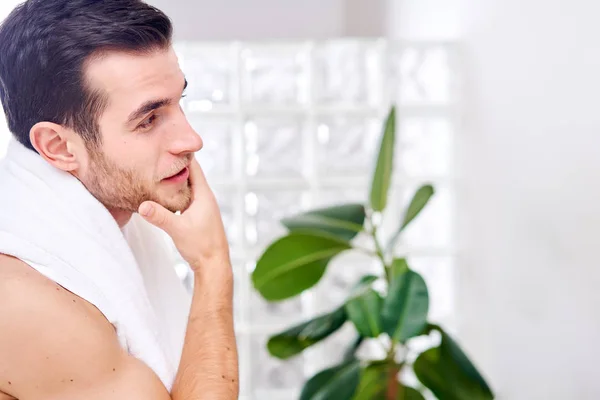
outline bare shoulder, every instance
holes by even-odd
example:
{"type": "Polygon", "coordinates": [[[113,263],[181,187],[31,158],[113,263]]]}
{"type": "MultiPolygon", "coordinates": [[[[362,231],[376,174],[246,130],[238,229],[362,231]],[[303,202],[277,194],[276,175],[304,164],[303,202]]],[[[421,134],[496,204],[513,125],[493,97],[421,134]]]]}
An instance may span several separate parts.
{"type": "Polygon", "coordinates": [[[16,397],[35,398],[35,385],[50,390],[61,390],[61,386],[68,385],[84,377],[76,373],[78,367],[94,368],[98,360],[102,360],[102,354],[118,352],[118,342],[111,326],[94,307],[45,277],[20,260],[0,254],[0,390],[16,397]],[[36,382],[33,388],[29,382],[36,382]]]}
{"type": "Polygon", "coordinates": [[[147,374],[152,382],[151,373],[129,356],[120,347],[114,328],[94,306],[48,279],[20,260],[0,254],[0,391],[17,398],[54,398],[66,399],[85,398],[121,398],[114,395],[124,386],[122,380],[131,382],[146,378],[132,375],[147,374]]]}

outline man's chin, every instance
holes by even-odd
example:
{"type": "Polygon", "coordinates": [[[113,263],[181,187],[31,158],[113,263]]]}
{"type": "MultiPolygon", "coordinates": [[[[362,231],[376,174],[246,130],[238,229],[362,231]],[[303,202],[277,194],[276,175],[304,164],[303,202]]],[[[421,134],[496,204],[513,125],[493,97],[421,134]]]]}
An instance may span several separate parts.
{"type": "Polygon", "coordinates": [[[190,206],[191,202],[191,193],[181,193],[174,197],[167,200],[166,199],[162,201],[158,201],[158,203],[168,210],[174,213],[179,211],[182,212],[186,210],[190,206]]]}

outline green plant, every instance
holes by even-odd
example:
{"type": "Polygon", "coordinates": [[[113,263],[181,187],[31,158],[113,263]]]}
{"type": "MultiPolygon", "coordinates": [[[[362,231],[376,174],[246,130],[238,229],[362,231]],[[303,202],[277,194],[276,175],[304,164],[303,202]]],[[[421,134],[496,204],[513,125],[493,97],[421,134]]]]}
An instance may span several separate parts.
{"type": "Polygon", "coordinates": [[[323,340],[347,323],[352,323],[358,333],[356,341],[350,344],[345,358],[338,364],[319,372],[307,381],[300,396],[300,400],[385,400],[412,400],[423,399],[422,388],[428,388],[439,400],[470,400],[493,399],[493,393],[483,378],[457,344],[442,327],[428,322],[429,297],[426,283],[418,273],[410,268],[407,258],[393,256],[394,245],[407,226],[418,216],[434,194],[434,188],[427,183],[418,189],[405,209],[398,230],[383,247],[378,233],[383,214],[388,208],[388,194],[392,177],[396,128],[395,108],[392,107],[386,119],[372,181],[369,204],[347,204],[314,210],[283,219],[282,223],[288,230],[287,234],[271,243],[260,257],[252,274],[253,287],[268,301],[276,302],[296,296],[316,285],[324,274],[329,262],[342,253],[355,250],[364,251],[381,261],[382,276],[367,275],[361,278],[348,295],[347,300],[329,313],[325,313],[270,337],[266,345],[271,355],[281,359],[289,359],[323,340]],[[436,330],[441,338],[440,344],[419,354],[413,364],[401,357],[409,350],[409,342],[416,337],[427,335],[436,330]],[[366,338],[378,340],[386,347],[387,357],[376,361],[359,360],[355,352],[366,338]],[[422,386],[418,388],[410,388],[400,380],[401,373],[404,368],[412,368],[422,386]],[[362,248],[352,243],[358,234],[366,235],[372,240],[374,251],[362,248]],[[384,280],[386,289],[382,291],[375,290],[373,283],[384,280]],[[385,336],[392,340],[381,340],[385,336]]]}

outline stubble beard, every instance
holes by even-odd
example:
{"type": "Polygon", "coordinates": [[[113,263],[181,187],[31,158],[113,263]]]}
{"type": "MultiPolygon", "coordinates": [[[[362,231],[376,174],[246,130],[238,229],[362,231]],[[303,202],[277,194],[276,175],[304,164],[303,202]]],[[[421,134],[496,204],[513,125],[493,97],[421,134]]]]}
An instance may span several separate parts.
{"type": "Polygon", "coordinates": [[[121,168],[109,159],[101,152],[92,150],[90,154],[90,175],[85,183],[89,192],[109,210],[116,210],[135,213],[144,201],[154,201],[172,212],[182,211],[188,208],[191,202],[191,189],[189,181],[173,195],[165,196],[159,195],[157,185],[150,182],[135,170],[121,168]]]}

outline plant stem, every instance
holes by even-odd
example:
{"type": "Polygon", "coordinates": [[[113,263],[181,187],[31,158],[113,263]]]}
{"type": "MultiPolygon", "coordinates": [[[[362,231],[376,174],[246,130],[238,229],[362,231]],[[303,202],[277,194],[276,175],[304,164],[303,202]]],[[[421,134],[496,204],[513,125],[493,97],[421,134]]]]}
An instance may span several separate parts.
{"type": "MultiPolygon", "coordinates": [[[[385,396],[386,400],[396,400],[397,398],[400,387],[400,383],[397,376],[400,370],[401,366],[396,365],[395,357],[396,353],[396,344],[391,337],[391,344],[387,354],[387,358],[389,371],[387,382],[386,394],[385,396]]],[[[375,250],[376,256],[380,259],[385,271],[388,287],[391,283],[392,278],[390,265],[389,267],[386,262],[385,256],[377,237],[377,226],[371,222],[372,229],[370,233],[374,241],[376,252],[375,250]]]]}
{"type": "Polygon", "coordinates": [[[386,263],[385,256],[377,237],[377,228],[373,223],[372,225],[373,227],[371,232],[370,232],[375,244],[375,252],[376,256],[380,259],[384,268],[388,284],[391,283],[391,274],[389,266],[386,263]]]}
{"type": "Polygon", "coordinates": [[[386,400],[395,400],[398,398],[399,382],[397,376],[400,370],[401,366],[397,366],[395,361],[396,343],[392,341],[390,349],[387,356],[388,364],[388,374],[386,394],[385,396],[386,400]]]}

